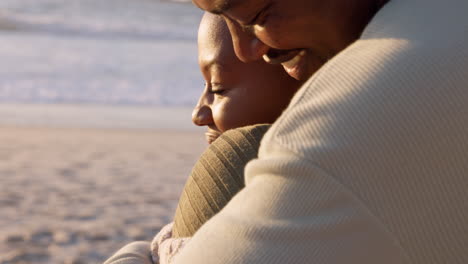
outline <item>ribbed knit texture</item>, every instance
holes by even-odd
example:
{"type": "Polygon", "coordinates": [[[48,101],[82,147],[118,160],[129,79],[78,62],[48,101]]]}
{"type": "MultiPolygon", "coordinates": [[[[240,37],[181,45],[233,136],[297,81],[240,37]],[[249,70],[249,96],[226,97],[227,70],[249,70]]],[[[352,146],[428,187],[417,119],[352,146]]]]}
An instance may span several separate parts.
{"type": "Polygon", "coordinates": [[[468,0],[391,0],[373,19],[360,39],[330,61],[302,87],[288,108],[267,133],[262,141],[259,158],[246,165],[246,187],[234,197],[225,208],[198,231],[176,259],[177,264],[247,263],[266,264],[302,263],[321,264],[468,264],[468,0]]]}
{"type": "Polygon", "coordinates": [[[246,163],[257,157],[261,139],[271,125],[256,125],[230,130],[224,133],[208,147],[195,165],[188,179],[181,195],[174,219],[173,237],[191,237],[199,228],[202,225],[223,208],[232,198],[237,193],[245,186],[244,179],[244,170],[246,163]]]}

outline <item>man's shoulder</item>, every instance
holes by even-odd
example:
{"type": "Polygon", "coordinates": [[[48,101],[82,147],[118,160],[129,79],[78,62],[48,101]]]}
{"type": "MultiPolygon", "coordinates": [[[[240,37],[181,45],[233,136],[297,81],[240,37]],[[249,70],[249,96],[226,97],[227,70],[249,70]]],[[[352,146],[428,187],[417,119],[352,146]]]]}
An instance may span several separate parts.
{"type": "Polygon", "coordinates": [[[288,108],[266,136],[288,148],[300,152],[312,149],[323,148],[342,140],[352,143],[364,140],[374,133],[388,132],[386,128],[391,123],[395,126],[416,125],[406,119],[416,118],[431,119],[434,117],[423,112],[438,107],[446,108],[443,104],[459,102],[461,98],[466,99],[466,77],[468,73],[468,36],[465,31],[468,26],[468,18],[461,10],[468,10],[468,1],[449,0],[455,4],[451,6],[444,2],[429,0],[424,6],[419,0],[404,1],[392,0],[382,9],[371,22],[361,38],[349,47],[325,64],[296,94],[288,108]],[[370,133],[363,136],[363,132],[370,133]]]}

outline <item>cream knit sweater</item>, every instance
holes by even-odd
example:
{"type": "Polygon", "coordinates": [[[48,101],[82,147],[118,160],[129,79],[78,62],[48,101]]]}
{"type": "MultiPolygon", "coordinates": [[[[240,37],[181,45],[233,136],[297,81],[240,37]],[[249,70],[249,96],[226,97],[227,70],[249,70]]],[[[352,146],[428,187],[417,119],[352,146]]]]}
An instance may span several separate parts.
{"type": "Polygon", "coordinates": [[[175,259],[176,264],[245,263],[395,264],[400,263],[429,264],[433,263],[468,264],[468,0],[391,0],[373,19],[360,39],[326,64],[297,94],[288,108],[263,139],[258,160],[250,162],[246,169],[246,187],[223,210],[204,225],[175,259]]]}

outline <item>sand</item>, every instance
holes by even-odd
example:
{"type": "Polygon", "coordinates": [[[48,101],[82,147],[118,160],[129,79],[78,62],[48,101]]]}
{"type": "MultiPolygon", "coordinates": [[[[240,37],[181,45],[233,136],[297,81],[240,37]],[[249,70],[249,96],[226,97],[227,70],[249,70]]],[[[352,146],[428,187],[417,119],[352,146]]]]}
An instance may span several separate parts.
{"type": "Polygon", "coordinates": [[[97,129],[20,127],[10,126],[0,126],[0,264],[15,263],[100,263],[126,243],[137,240],[150,240],[159,229],[171,220],[180,192],[194,162],[206,146],[201,131],[126,129],[97,129]]]}

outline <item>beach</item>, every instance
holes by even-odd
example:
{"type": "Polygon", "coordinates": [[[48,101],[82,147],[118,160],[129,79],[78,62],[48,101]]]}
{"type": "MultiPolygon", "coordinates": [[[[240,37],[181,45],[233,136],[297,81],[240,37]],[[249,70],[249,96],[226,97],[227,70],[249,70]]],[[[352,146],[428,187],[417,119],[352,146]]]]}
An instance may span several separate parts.
{"type": "Polygon", "coordinates": [[[191,106],[195,104],[204,84],[197,62],[197,47],[196,40],[198,25],[203,12],[190,3],[146,0],[73,0],[1,0],[0,5],[0,59],[0,103],[6,102],[11,103],[113,104],[126,105],[191,106]]]}
{"type": "Polygon", "coordinates": [[[202,130],[191,123],[191,110],[203,88],[203,81],[198,68],[196,39],[198,24],[203,12],[191,4],[166,1],[128,0],[1,0],[0,5],[0,59],[0,211],[0,264],[35,263],[60,264],[101,263],[123,245],[136,240],[150,240],[163,225],[171,221],[179,195],[194,163],[207,145],[202,130]]]}
{"type": "Polygon", "coordinates": [[[200,131],[138,129],[33,127],[4,125],[0,127],[0,200],[0,263],[100,263],[123,245],[136,240],[150,240],[162,226],[171,221],[180,192],[193,164],[206,146],[200,131]]]}
{"type": "Polygon", "coordinates": [[[163,226],[171,221],[180,193],[193,165],[206,146],[202,129],[194,126],[190,119],[191,108],[95,105],[41,104],[0,104],[0,264],[35,263],[60,264],[101,263],[114,252],[127,243],[138,240],[150,240],[163,226]]]}

